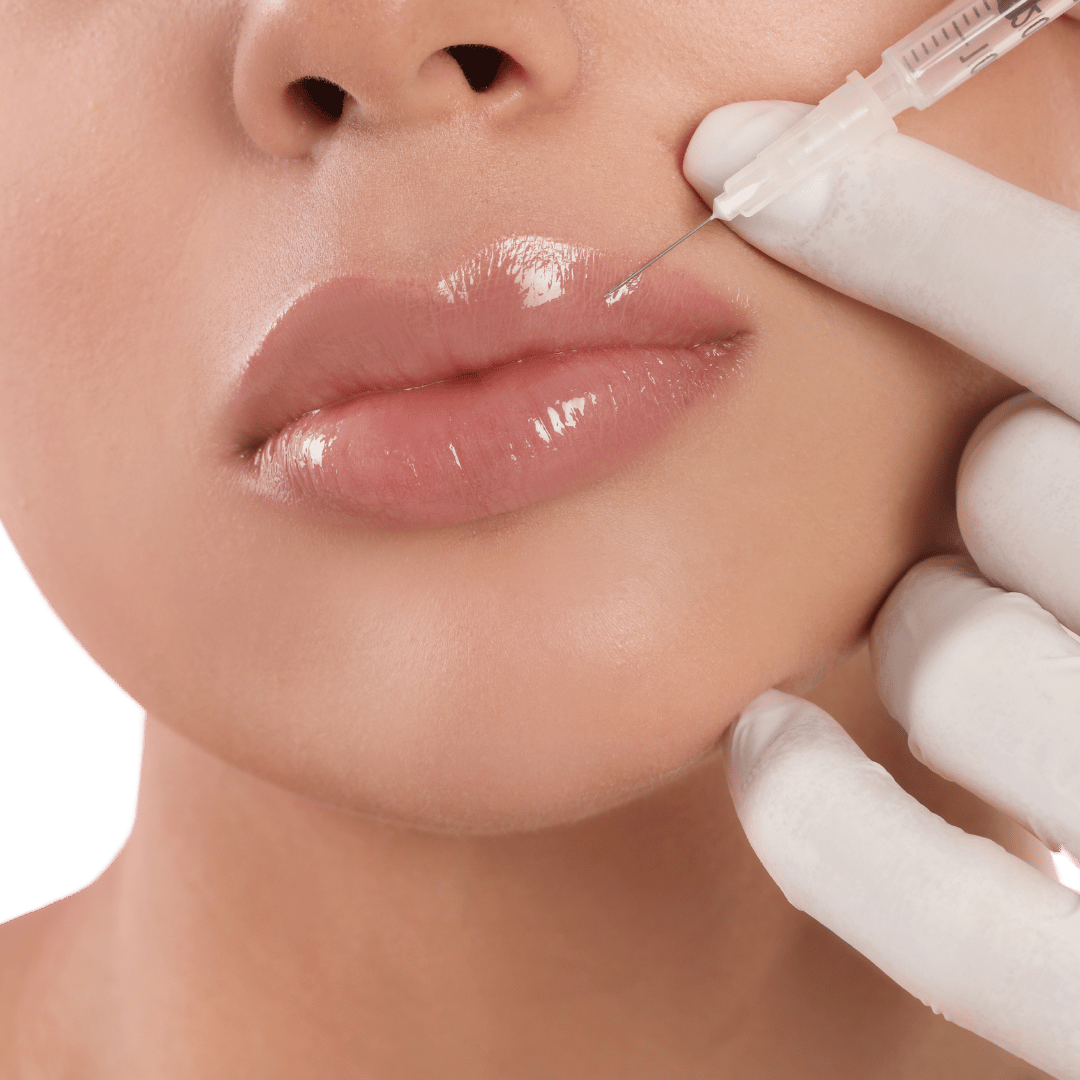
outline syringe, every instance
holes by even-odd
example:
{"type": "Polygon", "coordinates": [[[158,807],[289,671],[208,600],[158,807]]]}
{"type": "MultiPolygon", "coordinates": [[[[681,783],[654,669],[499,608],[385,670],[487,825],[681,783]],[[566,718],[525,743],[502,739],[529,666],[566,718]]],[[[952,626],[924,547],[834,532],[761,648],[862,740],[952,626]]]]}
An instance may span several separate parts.
{"type": "MultiPolygon", "coordinates": [[[[882,135],[898,131],[893,116],[911,107],[924,110],[1071,8],[1080,0],[959,0],[882,53],[882,65],[866,79],[857,72],[748,164],[729,178],[713,203],[711,219],[731,221],[738,215],[750,217],[821,168],[834,163],[869,144],[882,135]]],[[[609,303],[650,265],[703,226],[703,222],[632,274],[607,294],[609,303]]]]}

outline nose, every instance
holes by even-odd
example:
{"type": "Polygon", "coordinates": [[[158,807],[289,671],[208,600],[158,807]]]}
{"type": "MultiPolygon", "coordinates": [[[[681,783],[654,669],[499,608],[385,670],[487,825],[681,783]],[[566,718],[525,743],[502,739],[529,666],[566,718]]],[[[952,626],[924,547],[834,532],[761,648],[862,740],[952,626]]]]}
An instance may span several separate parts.
{"type": "Polygon", "coordinates": [[[318,143],[346,129],[377,131],[441,121],[470,114],[495,121],[555,108],[571,94],[578,77],[579,50],[570,26],[555,0],[253,0],[245,6],[237,42],[233,80],[234,103],[241,123],[252,140],[265,151],[282,159],[308,156],[318,143]]]}

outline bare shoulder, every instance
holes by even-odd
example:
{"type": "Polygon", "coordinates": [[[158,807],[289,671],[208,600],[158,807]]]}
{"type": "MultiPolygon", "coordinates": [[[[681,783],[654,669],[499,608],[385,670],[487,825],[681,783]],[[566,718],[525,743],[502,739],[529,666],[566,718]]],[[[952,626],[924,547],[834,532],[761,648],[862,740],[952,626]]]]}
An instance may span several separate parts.
{"type": "Polygon", "coordinates": [[[23,916],[0,926],[0,1080],[15,1080],[20,1076],[18,1061],[20,1037],[19,1014],[25,991],[56,922],[55,905],[23,916]]]}
{"type": "Polygon", "coordinates": [[[0,926],[0,1080],[21,1080],[24,1075],[24,1054],[28,1000],[49,962],[49,955],[66,935],[65,930],[81,901],[77,894],[0,926]]]}

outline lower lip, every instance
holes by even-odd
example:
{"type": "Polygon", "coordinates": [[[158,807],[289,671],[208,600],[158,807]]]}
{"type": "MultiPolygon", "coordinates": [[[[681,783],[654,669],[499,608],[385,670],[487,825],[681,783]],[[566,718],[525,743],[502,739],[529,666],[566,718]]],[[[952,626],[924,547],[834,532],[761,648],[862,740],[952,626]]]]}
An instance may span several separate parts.
{"type": "Polygon", "coordinates": [[[537,357],[497,367],[479,375],[413,389],[370,393],[304,416],[287,425],[259,448],[255,460],[257,490],[271,498],[348,518],[370,529],[435,528],[510,512],[565,493],[615,472],[670,431],[696,400],[713,396],[735,360],[730,342],[686,348],[607,348],[537,357]]]}

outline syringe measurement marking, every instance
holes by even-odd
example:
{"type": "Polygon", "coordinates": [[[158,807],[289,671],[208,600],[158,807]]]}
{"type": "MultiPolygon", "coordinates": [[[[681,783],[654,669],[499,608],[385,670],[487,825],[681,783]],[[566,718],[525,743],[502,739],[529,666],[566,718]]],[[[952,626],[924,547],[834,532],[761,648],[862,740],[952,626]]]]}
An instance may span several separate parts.
{"type": "MultiPolygon", "coordinates": [[[[932,54],[945,46],[938,40],[937,35],[939,31],[947,44],[950,40],[946,26],[942,24],[937,31],[930,32],[930,39],[934,47],[933,51],[929,46],[925,38],[919,43],[925,58],[930,58],[932,54]]],[[[967,63],[976,57],[985,49],[989,47],[988,42],[974,52],[958,58],[961,63],[967,63]]],[[[966,43],[967,39],[954,18],[950,23],[962,43],[966,43]]],[[[983,12],[975,3],[970,10],[976,20],[982,20],[983,12]]],[[[917,49],[913,49],[910,55],[915,65],[919,65],[923,58],[919,57],[917,49]]],[[[983,0],[983,7],[986,12],[992,14],[992,8],[987,0],[983,0]]],[[[969,28],[972,24],[967,13],[963,11],[962,17],[969,28]]],[[[905,56],[905,63],[910,70],[914,70],[905,56]]]]}

